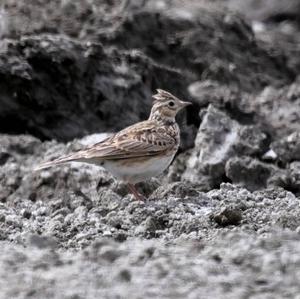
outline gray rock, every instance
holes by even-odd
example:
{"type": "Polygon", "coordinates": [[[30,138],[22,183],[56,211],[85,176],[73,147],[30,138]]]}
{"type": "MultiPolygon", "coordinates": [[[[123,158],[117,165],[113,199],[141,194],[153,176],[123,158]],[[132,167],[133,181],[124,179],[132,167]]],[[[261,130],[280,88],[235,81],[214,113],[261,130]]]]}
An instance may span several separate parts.
{"type": "Polygon", "coordinates": [[[256,96],[250,101],[248,101],[248,112],[252,111],[254,114],[254,121],[263,125],[266,131],[272,136],[273,140],[279,140],[289,135],[300,131],[300,110],[298,109],[300,106],[300,85],[298,79],[294,83],[283,88],[278,89],[271,86],[265,88],[260,94],[256,96]]]}
{"type": "Polygon", "coordinates": [[[227,207],[228,208],[224,208],[220,211],[212,215],[211,216],[212,219],[221,226],[234,225],[238,225],[242,219],[242,214],[240,210],[235,208],[227,207]]]}
{"type": "Polygon", "coordinates": [[[179,91],[183,90],[185,79],[180,73],[159,65],[140,52],[134,51],[122,51],[115,49],[104,49],[101,44],[93,42],[78,42],[66,36],[48,35],[25,36],[18,40],[4,40],[4,51],[0,51],[0,73],[2,77],[0,85],[0,122],[1,132],[12,133],[28,133],[42,139],[70,140],[90,133],[121,129],[133,123],[147,118],[149,113],[152,101],[151,95],[155,87],[165,88],[180,96],[179,91]],[[125,117],[120,117],[120,110],[125,117]],[[160,79],[157,81],[157,73],[160,79]]]}
{"type": "Polygon", "coordinates": [[[290,164],[289,167],[288,172],[289,170],[289,176],[291,184],[291,185],[295,191],[296,189],[298,193],[299,191],[300,193],[300,163],[299,161],[295,161],[290,164]]]}
{"type": "Polygon", "coordinates": [[[195,141],[195,147],[190,157],[187,162],[187,167],[183,174],[183,178],[189,181],[203,185],[207,185],[207,189],[216,186],[220,184],[225,174],[225,167],[226,163],[231,157],[240,156],[244,154],[254,155],[258,155],[262,153],[264,143],[266,139],[266,135],[254,126],[243,126],[233,119],[227,114],[214,106],[210,105],[207,110],[204,116],[195,141]]]}
{"type": "Polygon", "coordinates": [[[230,0],[226,2],[230,9],[239,11],[244,14],[248,18],[252,20],[265,21],[287,20],[292,19],[299,18],[300,10],[300,4],[298,0],[290,0],[287,6],[286,3],[279,0],[255,1],[257,0],[230,0]]]}
{"type": "Polygon", "coordinates": [[[277,160],[283,163],[286,163],[291,161],[300,160],[300,132],[295,132],[291,134],[273,142],[270,146],[271,150],[275,152],[277,160]]]}
{"type": "Polygon", "coordinates": [[[0,250],[1,258],[4,262],[0,270],[0,275],[4,277],[0,284],[0,297],[5,298],[22,298],[31,294],[38,298],[85,298],[90,299],[98,297],[103,298],[145,298],[162,297],[166,298],[183,297],[197,298],[200,293],[206,298],[238,298],[250,292],[255,292],[257,298],[270,298],[281,299],[283,294],[288,298],[296,297],[299,292],[298,277],[300,264],[299,237],[297,233],[275,231],[266,235],[250,234],[246,232],[234,233],[220,233],[205,246],[192,241],[166,243],[134,239],[125,243],[121,243],[100,239],[91,246],[80,252],[71,253],[47,249],[41,249],[31,246],[27,248],[3,243],[0,250]]]}
{"type": "Polygon", "coordinates": [[[275,169],[271,166],[265,163],[259,161],[255,159],[251,159],[250,157],[233,157],[228,160],[225,167],[226,175],[234,184],[240,185],[250,190],[256,190],[266,188],[269,179],[275,169]]]}
{"type": "Polygon", "coordinates": [[[198,190],[198,185],[194,186],[192,184],[179,182],[175,182],[167,185],[162,186],[155,190],[151,195],[150,199],[153,200],[161,199],[162,200],[170,196],[173,196],[177,198],[181,198],[183,199],[189,197],[194,197],[199,195],[200,194],[198,190]]]}
{"type": "Polygon", "coordinates": [[[192,74],[196,74],[200,78],[211,79],[230,86],[237,86],[246,91],[259,90],[271,81],[276,84],[280,84],[291,81],[286,79],[294,76],[279,57],[276,57],[255,42],[254,36],[249,25],[241,18],[228,10],[221,3],[207,5],[191,1],[186,5],[180,1],[164,1],[163,10],[160,5],[150,7],[140,5],[140,7],[124,17],[113,30],[113,34],[107,31],[102,31],[100,37],[105,44],[117,44],[128,49],[138,48],[157,61],[181,69],[190,80],[196,79],[192,74]],[[244,55],[246,49],[249,55],[244,55]],[[257,72],[261,75],[256,77],[257,72]]]}
{"type": "MultiPolygon", "coordinates": [[[[152,0],[110,1],[21,1],[11,0],[0,7],[0,132],[23,133],[27,135],[0,135],[0,298],[88,298],[231,298],[295,298],[299,293],[299,274],[300,190],[298,145],[299,119],[299,80],[294,80],[300,68],[299,31],[296,10],[288,15],[272,12],[260,22],[247,23],[242,16],[228,11],[225,6],[233,1],[152,0]],[[94,132],[116,131],[134,122],[147,118],[152,101],[151,94],[157,87],[164,88],[195,104],[177,118],[182,131],[182,144],[172,166],[160,177],[138,185],[139,190],[149,197],[145,202],[135,202],[123,183],[117,182],[103,169],[89,165],[72,163],[35,173],[32,169],[41,162],[72,152],[99,141],[106,135],[94,135],[76,140],[72,139],[94,132]],[[56,140],[42,142],[36,137],[56,140]],[[194,138],[200,125],[195,147],[194,138]]],[[[276,0],[264,2],[265,7],[276,0]]]]}
{"type": "Polygon", "coordinates": [[[196,183],[199,180],[204,181],[202,180],[208,181],[208,186],[212,186],[215,182],[218,184],[224,172],[225,161],[234,153],[233,145],[237,142],[239,125],[237,122],[231,119],[223,112],[211,105],[210,105],[204,117],[198,132],[195,142],[195,148],[187,162],[187,167],[183,175],[183,178],[196,183]]]}

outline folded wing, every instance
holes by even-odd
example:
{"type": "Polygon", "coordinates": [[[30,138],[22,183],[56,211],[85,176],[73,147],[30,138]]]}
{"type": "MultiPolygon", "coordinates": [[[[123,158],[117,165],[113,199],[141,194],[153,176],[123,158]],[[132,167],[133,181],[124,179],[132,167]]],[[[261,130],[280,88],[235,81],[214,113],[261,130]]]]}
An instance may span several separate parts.
{"type": "Polygon", "coordinates": [[[102,160],[114,160],[136,158],[146,156],[153,156],[163,154],[171,150],[176,150],[177,138],[176,132],[170,128],[162,127],[158,127],[154,122],[147,120],[149,121],[142,122],[129,127],[110,137],[88,148],[69,155],[64,156],[55,160],[47,162],[39,166],[37,170],[68,162],[75,161],[90,163],[100,162],[102,160]]]}
{"type": "Polygon", "coordinates": [[[176,140],[172,134],[165,128],[156,126],[151,122],[147,121],[129,127],[104,141],[94,145],[87,149],[79,152],[76,154],[87,159],[93,158],[107,159],[105,160],[123,159],[146,156],[150,156],[162,154],[174,148],[176,140]]]}

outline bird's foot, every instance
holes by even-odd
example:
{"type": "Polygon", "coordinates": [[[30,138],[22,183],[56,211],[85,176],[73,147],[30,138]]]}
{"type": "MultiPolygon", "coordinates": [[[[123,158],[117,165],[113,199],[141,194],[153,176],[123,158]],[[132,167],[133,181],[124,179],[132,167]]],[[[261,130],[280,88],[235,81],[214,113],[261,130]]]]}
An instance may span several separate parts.
{"type": "Polygon", "coordinates": [[[141,202],[146,202],[147,200],[147,198],[138,192],[134,185],[130,183],[128,183],[128,187],[129,189],[136,199],[137,200],[141,202]]]}

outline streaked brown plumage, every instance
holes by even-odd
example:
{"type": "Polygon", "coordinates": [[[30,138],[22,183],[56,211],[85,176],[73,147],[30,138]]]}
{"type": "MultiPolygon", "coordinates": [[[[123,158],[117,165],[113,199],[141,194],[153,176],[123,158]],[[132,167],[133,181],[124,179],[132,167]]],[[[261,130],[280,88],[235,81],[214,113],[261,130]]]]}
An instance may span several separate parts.
{"type": "Polygon", "coordinates": [[[159,174],[168,167],[178,149],[180,142],[180,133],[179,128],[174,118],[179,111],[191,103],[181,101],[170,93],[158,88],[157,94],[152,96],[155,100],[148,120],[137,123],[124,129],[110,137],[88,148],[43,164],[38,167],[37,170],[46,168],[68,162],[74,161],[94,164],[102,166],[112,173],[115,177],[128,183],[129,188],[137,199],[141,199],[141,195],[135,189],[134,184],[138,182],[143,181],[159,174]]]}

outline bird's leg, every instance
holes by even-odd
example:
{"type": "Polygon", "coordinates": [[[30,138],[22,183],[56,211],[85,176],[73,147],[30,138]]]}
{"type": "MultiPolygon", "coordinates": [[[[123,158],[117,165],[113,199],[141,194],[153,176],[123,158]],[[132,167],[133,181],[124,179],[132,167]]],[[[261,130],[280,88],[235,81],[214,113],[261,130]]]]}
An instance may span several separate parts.
{"type": "Polygon", "coordinates": [[[133,184],[129,183],[127,184],[129,189],[134,196],[138,201],[143,201],[145,198],[140,194],[139,193],[133,184]]]}

